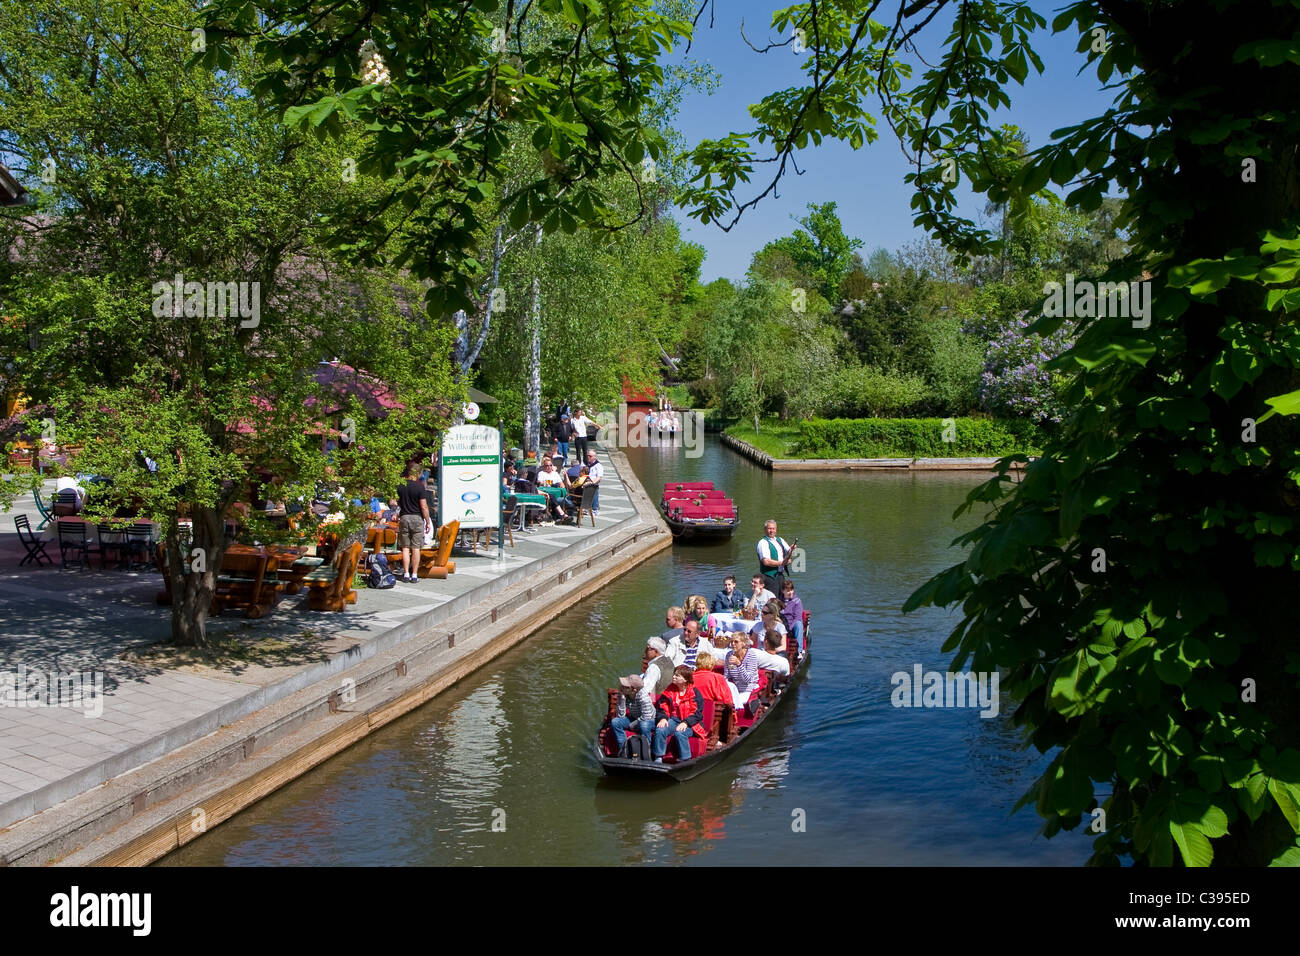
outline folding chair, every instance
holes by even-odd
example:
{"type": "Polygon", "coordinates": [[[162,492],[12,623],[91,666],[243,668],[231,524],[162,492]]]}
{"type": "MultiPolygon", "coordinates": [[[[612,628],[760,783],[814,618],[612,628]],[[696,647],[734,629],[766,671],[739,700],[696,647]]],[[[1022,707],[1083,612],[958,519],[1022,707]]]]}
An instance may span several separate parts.
{"type": "Polygon", "coordinates": [[[52,521],[55,517],[49,506],[44,502],[39,491],[34,492],[35,506],[43,519],[36,529],[37,531],[41,530],[52,521]]]}
{"type": "Polygon", "coordinates": [[[592,527],[595,527],[593,504],[597,489],[595,485],[587,484],[582,488],[582,497],[577,516],[577,524],[580,525],[582,517],[584,513],[590,516],[592,527]]]}
{"type": "Polygon", "coordinates": [[[33,532],[27,515],[18,515],[14,519],[20,541],[26,549],[27,554],[20,563],[20,567],[33,562],[40,568],[42,561],[52,564],[53,560],[45,550],[45,543],[38,538],[33,532]]]}
{"type": "Polygon", "coordinates": [[[62,570],[68,570],[73,563],[79,568],[84,570],[88,564],[88,551],[91,543],[87,536],[87,525],[83,522],[62,521],[58,524],[57,529],[62,562],[62,570]],[[72,561],[68,560],[69,551],[78,556],[72,561]]]}

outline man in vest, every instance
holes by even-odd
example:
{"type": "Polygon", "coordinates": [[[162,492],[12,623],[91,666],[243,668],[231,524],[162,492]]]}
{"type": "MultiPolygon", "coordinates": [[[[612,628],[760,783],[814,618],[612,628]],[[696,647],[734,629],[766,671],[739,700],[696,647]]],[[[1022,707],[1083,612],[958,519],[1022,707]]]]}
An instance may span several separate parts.
{"type": "Polygon", "coordinates": [[[790,551],[789,545],[777,535],[777,522],[772,518],[768,518],[764,525],[765,535],[758,543],[756,548],[760,564],[760,572],[763,576],[765,586],[769,586],[772,591],[779,593],[783,576],[781,570],[790,551]]]}

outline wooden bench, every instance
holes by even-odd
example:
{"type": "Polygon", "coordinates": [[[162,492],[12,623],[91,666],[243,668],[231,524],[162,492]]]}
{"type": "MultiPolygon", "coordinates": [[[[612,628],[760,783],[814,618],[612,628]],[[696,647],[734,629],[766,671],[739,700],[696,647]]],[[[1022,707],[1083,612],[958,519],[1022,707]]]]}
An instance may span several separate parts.
{"type": "Polygon", "coordinates": [[[278,558],[268,553],[234,553],[226,552],[216,579],[216,586],[211,607],[211,614],[219,615],[229,606],[245,608],[245,617],[260,618],[279,601],[285,586],[276,579],[278,571],[278,558]]]}
{"type": "Polygon", "coordinates": [[[455,562],[448,560],[459,530],[459,520],[454,520],[438,529],[435,547],[421,549],[417,577],[422,578],[435,578],[444,579],[455,570],[455,562]]]}
{"type": "Polygon", "coordinates": [[[333,567],[321,568],[305,576],[304,582],[307,587],[306,606],[311,610],[342,611],[347,604],[356,604],[357,595],[352,583],[363,549],[361,542],[355,542],[337,553],[333,567]]]}

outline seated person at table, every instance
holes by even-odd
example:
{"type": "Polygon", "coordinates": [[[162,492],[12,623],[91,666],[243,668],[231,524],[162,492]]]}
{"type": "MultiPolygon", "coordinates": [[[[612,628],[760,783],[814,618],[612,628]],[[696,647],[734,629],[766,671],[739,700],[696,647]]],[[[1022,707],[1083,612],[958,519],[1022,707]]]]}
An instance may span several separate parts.
{"type": "Polygon", "coordinates": [[[582,491],[583,486],[589,482],[589,473],[586,465],[575,465],[565,473],[568,480],[570,502],[576,507],[580,506],[582,491]],[[574,471],[575,467],[577,471],[575,475],[574,471]]]}
{"type": "Polygon", "coordinates": [[[577,460],[565,470],[565,475],[570,480],[571,488],[580,475],[584,473],[585,465],[579,460],[577,460]]]}
{"type": "Polygon", "coordinates": [[[703,595],[693,594],[686,597],[683,607],[688,619],[694,618],[702,628],[706,625],[709,612],[707,599],[703,595]]]}
{"type": "Polygon", "coordinates": [[[778,651],[778,646],[785,644],[785,639],[774,630],[767,630],[764,639],[765,649],[761,650],[757,648],[752,649],[751,653],[755,655],[759,668],[771,671],[781,676],[788,676],[790,672],[789,662],[785,655],[778,651]]]}
{"type": "Polygon", "coordinates": [[[67,491],[73,491],[76,496],[76,506],[79,511],[84,506],[87,492],[84,487],[79,484],[75,478],[68,476],[64,476],[57,479],[55,487],[56,494],[67,491]]]}
{"type": "Polygon", "coordinates": [[[379,517],[385,509],[385,503],[372,493],[368,503],[368,509],[372,516],[379,517]]]}
{"type": "Polygon", "coordinates": [[[621,749],[626,739],[628,730],[635,724],[637,734],[649,737],[654,726],[655,706],[649,690],[639,674],[620,678],[620,691],[616,706],[616,715],[611,720],[610,726],[612,730],[616,746],[621,749]]]}
{"type": "Polygon", "coordinates": [[[803,608],[801,600],[795,593],[793,580],[786,578],[783,582],[781,590],[781,601],[782,605],[780,615],[788,633],[794,636],[796,643],[796,647],[801,646],[803,635],[803,608]]]}
{"type": "Polygon", "coordinates": [[[397,499],[390,499],[386,507],[381,516],[383,520],[391,522],[397,521],[400,516],[400,508],[397,499]]]}
{"type": "Polygon", "coordinates": [[[751,579],[751,593],[745,601],[745,608],[760,610],[768,602],[774,599],[775,595],[765,587],[763,575],[756,573],[751,579]]]}
{"type": "Polygon", "coordinates": [[[786,629],[779,616],[779,603],[774,600],[765,605],[759,619],[749,632],[756,643],[768,631],[775,631],[780,639],[780,646],[776,649],[783,654],[786,650],[785,639],[787,635],[786,629]]]}
{"type": "MultiPolygon", "coordinates": [[[[562,473],[556,469],[553,462],[548,459],[543,461],[541,468],[538,473],[538,484],[540,490],[549,487],[564,489],[567,480],[562,473]]],[[[562,504],[563,497],[559,495],[547,495],[548,506],[557,519],[563,520],[568,518],[568,514],[562,504]]]]}
{"type": "Polygon", "coordinates": [[[749,644],[749,636],[741,632],[734,632],[730,635],[732,652],[726,659],[725,678],[735,689],[734,705],[739,708],[745,706],[750,695],[758,686],[758,660],[749,644]]]}
{"type": "Polygon", "coordinates": [[[737,610],[744,605],[744,597],[737,591],[735,575],[728,575],[724,580],[723,589],[716,593],[710,606],[710,610],[715,613],[729,613],[737,610]]]}
{"type": "Polygon", "coordinates": [[[694,685],[700,692],[703,699],[729,705],[733,704],[734,694],[723,676],[715,672],[716,660],[707,648],[701,650],[696,660],[697,666],[693,674],[694,685]]]}
{"type": "Polygon", "coordinates": [[[680,666],[675,669],[670,686],[656,699],[656,725],[652,750],[656,763],[662,763],[667,747],[668,738],[672,736],[676,739],[679,759],[684,761],[691,759],[690,744],[691,734],[705,738],[708,732],[701,725],[703,702],[700,692],[693,687],[693,676],[690,667],[680,666]]]}
{"type": "Polygon", "coordinates": [[[687,667],[694,669],[696,657],[699,652],[704,646],[700,643],[699,634],[699,623],[693,618],[689,618],[684,622],[683,633],[678,637],[674,637],[668,644],[667,656],[687,667]]]}

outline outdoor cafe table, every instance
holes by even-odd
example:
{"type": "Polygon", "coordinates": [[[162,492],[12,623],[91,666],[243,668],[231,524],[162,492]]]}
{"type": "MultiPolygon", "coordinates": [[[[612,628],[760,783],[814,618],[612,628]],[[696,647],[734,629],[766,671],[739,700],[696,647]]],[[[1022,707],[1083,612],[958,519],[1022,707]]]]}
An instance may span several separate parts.
{"type": "Polygon", "coordinates": [[[284,594],[296,594],[301,591],[305,577],[325,562],[321,559],[307,556],[305,547],[271,545],[266,547],[266,551],[278,559],[278,579],[285,584],[284,594]]]}
{"type": "Polygon", "coordinates": [[[759,623],[757,619],[751,620],[740,618],[737,614],[728,612],[710,613],[707,619],[707,626],[715,631],[734,632],[749,632],[759,623]]]}

